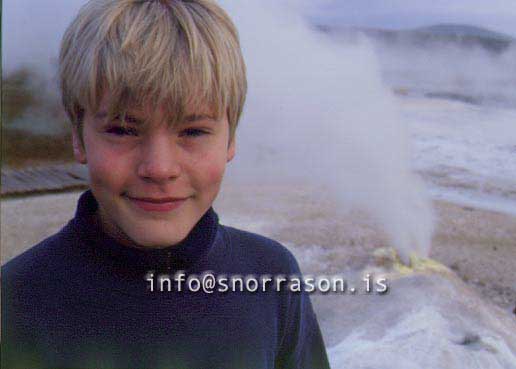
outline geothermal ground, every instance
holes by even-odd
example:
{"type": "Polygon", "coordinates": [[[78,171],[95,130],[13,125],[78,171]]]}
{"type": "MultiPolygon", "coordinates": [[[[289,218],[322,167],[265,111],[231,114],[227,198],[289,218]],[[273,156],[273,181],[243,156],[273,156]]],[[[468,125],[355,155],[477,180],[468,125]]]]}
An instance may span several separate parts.
{"type": "MultiPolygon", "coordinates": [[[[225,187],[215,206],[222,223],[264,234],[280,241],[295,253],[304,274],[334,274],[345,272],[352,263],[354,267],[369,263],[367,256],[376,248],[386,246],[388,242],[385,234],[367,215],[359,211],[343,213],[332,199],[314,195],[313,191],[303,187],[232,185],[225,187]]],[[[516,282],[513,277],[516,266],[516,216],[438,201],[434,205],[437,222],[430,256],[451,268],[486,300],[511,313],[516,305],[516,282]]],[[[70,192],[2,200],[1,206],[1,228],[2,264],[44,238],[58,231],[73,215],[80,192],[70,192]]],[[[325,297],[317,295],[316,300],[325,297]]]]}

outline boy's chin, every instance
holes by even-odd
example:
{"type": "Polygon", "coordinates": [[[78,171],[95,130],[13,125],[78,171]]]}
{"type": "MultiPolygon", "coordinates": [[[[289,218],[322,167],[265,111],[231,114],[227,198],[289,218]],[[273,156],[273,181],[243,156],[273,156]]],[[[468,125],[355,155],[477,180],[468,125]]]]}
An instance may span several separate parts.
{"type": "Polygon", "coordinates": [[[131,229],[124,230],[124,234],[123,238],[117,237],[123,244],[137,248],[154,249],[160,249],[180,244],[188,235],[190,233],[185,229],[177,229],[175,230],[147,227],[138,230],[139,227],[134,227],[131,229]]]}
{"type": "Polygon", "coordinates": [[[179,217],[173,220],[167,219],[141,219],[140,217],[134,218],[129,214],[119,223],[118,227],[124,235],[128,244],[134,247],[150,249],[150,248],[159,249],[169,247],[180,244],[190,233],[196,223],[196,219],[184,219],[184,217],[179,217]]]}
{"type": "Polygon", "coordinates": [[[162,237],[156,236],[158,235],[153,235],[153,237],[142,237],[138,235],[135,235],[131,237],[133,244],[140,248],[151,249],[160,249],[180,244],[186,237],[187,235],[176,237],[170,237],[170,235],[165,235],[162,237]]]}

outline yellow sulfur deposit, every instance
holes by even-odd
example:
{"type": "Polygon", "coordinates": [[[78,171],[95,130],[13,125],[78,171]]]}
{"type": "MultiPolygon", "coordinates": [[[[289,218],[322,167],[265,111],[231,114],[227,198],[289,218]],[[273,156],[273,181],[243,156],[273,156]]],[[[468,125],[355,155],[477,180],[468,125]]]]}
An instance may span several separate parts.
{"type": "Polygon", "coordinates": [[[401,276],[421,272],[453,273],[449,268],[437,261],[430,258],[426,258],[420,257],[414,253],[410,254],[410,265],[405,265],[401,260],[395,249],[388,247],[375,249],[374,255],[377,260],[377,264],[386,266],[387,263],[396,273],[401,276]]]}

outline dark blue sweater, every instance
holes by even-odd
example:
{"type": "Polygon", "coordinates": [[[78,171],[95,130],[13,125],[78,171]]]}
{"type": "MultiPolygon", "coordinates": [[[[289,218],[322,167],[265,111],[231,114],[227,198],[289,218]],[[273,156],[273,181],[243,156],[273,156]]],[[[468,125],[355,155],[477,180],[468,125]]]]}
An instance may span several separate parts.
{"type": "Polygon", "coordinates": [[[220,225],[216,213],[210,209],[181,244],[164,249],[144,250],[122,245],[104,233],[96,218],[97,202],[89,190],[80,197],[75,216],[63,229],[2,266],[2,368],[156,368],[311,368],[324,369],[329,367],[324,344],[317,321],[307,294],[269,289],[265,292],[193,292],[172,290],[163,292],[150,291],[150,282],[144,278],[150,270],[157,276],[165,272],[172,277],[177,270],[185,270],[187,275],[211,271],[216,275],[253,275],[299,274],[299,267],[293,255],[282,245],[265,237],[220,225]]]}

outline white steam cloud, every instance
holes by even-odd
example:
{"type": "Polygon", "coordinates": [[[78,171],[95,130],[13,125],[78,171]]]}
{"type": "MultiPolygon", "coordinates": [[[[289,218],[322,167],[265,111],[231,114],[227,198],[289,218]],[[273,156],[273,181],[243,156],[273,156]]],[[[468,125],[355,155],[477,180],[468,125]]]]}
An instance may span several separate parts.
{"type": "Polygon", "coordinates": [[[371,47],[365,43],[344,46],[334,43],[323,34],[312,29],[291,6],[289,12],[272,1],[246,2],[223,4],[238,25],[248,69],[249,93],[245,112],[238,131],[238,154],[230,169],[230,178],[258,183],[299,182],[310,184],[323,191],[331,190],[343,210],[358,208],[368,211],[382,225],[404,261],[408,262],[410,252],[426,257],[429,252],[433,227],[432,210],[418,178],[410,171],[408,133],[398,116],[393,98],[382,84],[378,65],[371,47]]]}
{"type": "MultiPolygon", "coordinates": [[[[365,43],[344,46],[333,42],[328,37],[312,28],[301,15],[302,11],[309,13],[325,1],[228,1],[220,1],[233,18],[240,32],[249,74],[249,93],[245,112],[238,133],[238,154],[230,168],[229,178],[258,182],[298,182],[310,184],[323,191],[331,190],[344,211],[359,208],[366,210],[382,224],[390,236],[392,243],[406,262],[411,251],[428,256],[433,225],[431,208],[424,195],[421,183],[410,171],[408,133],[398,116],[393,98],[382,84],[378,65],[371,47],[365,43]]],[[[45,28],[51,15],[37,15],[32,1],[24,0],[18,3],[6,2],[8,21],[4,66],[10,70],[27,63],[36,64],[52,78],[55,72],[48,60],[55,57],[62,32],[83,1],[74,0],[64,5],[64,0],[54,1],[61,13],[57,22],[45,32],[38,30],[45,28]],[[34,20],[26,33],[18,28],[28,13],[34,20]],[[26,54],[19,52],[20,44],[44,46],[25,48],[26,54]]]]}

